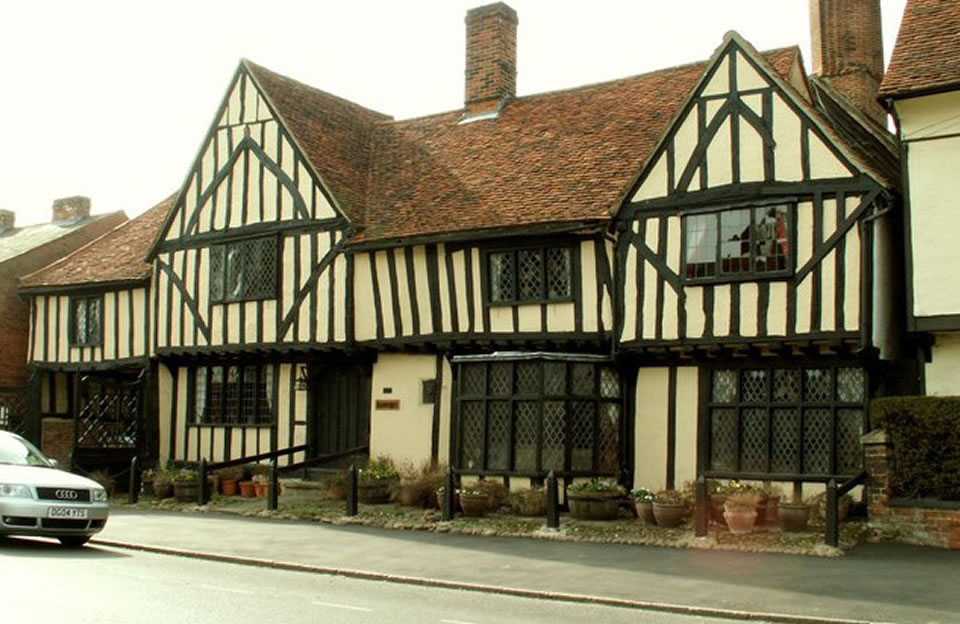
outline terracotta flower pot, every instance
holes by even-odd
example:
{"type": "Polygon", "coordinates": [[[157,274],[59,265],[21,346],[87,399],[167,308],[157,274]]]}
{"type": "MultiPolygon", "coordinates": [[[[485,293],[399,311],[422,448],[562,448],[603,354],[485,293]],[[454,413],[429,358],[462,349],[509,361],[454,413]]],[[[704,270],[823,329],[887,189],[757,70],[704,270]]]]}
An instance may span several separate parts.
{"type": "Polygon", "coordinates": [[[778,511],[778,518],[780,526],[784,532],[801,532],[805,530],[810,517],[810,508],[807,504],[785,503],[780,503],[778,511]]]}
{"type": "Polygon", "coordinates": [[[619,514],[620,495],[615,493],[595,492],[568,493],[568,501],[572,518],[588,520],[611,520],[616,518],[619,514]]]}
{"type": "Polygon", "coordinates": [[[717,494],[710,495],[709,512],[710,519],[718,524],[725,525],[726,521],[723,515],[725,502],[727,497],[725,495],[717,494]]]}
{"type": "Polygon", "coordinates": [[[269,482],[254,482],[254,488],[256,497],[263,498],[269,496],[271,485],[269,482]]]}
{"type": "Polygon", "coordinates": [[[251,498],[256,496],[256,493],[253,481],[240,481],[238,485],[239,485],[240,491],[241,496],[245,498],[251,498]]]}
{"type": "Polygon", "coordinates": [[[732,506],[725,509],[723,514],[730,532],[736,534],[746,534],[752,531],[758,515],[756,509],[752,507],[738,506],[732,506]]]}
{"type": "Polygon", "coordinates": [[[173,496],[173,485],[168,482],[154,482],[152,486],[154,495],[157,499],[164,499],[173,496]]]}
{"type": "Polygon", "coordinates": [[[769,525],[776,525],[778,522],[778,512],[780,501],[780,496],[771,496],[767,498],[766,503],[763,508],[763,513],[762,520],[758,515],[758,524],[761,523],[769,525]]]}
{"type": "Polygon", "coordinates": [[[238,490],[238,481],[234,479],[222,479],[220,483],[220,490],[222,495],[229,496],[233,496],[237,494],[238,490]]]}
{"type": "Polygon", "coordinates": [[[490,506],[489,496],[485,494],[467,494],[461,493],[459,497],[460,506],[465,516],[470,516],[475,517],[484,516],[487,512],[490,506]]]}
{"type": "Polygon", "coordinates": [[[653,506],[653,512],[657,525],[661,527],[670,528],[678,526],[683,523],[686,507],[685,503],[663,503],[654,501],[653,506]]]}
{"type": "Polygon", "coordinates": [[[653,511],[653,505],[652,501],[635,501],[635,507],[638,519],[647,524],[652,525],[656,524],[656,520],[653,511]]]}

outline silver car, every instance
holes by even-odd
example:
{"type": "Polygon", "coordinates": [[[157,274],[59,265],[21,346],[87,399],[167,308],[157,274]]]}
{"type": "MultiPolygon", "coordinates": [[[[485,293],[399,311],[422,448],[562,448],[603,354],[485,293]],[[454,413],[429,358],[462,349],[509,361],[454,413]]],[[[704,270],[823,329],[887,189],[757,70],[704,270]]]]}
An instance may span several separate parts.
{"type": "Polygon", "coordinates": [[[74,474],[56,469],[56,462],[47,458],[32,444],[20,436],[0,430],[0,535],[21,535],[55,537],[65,546],[80,547],[105,526],[109,511],[107,492],[96,481],[74,474]]]}

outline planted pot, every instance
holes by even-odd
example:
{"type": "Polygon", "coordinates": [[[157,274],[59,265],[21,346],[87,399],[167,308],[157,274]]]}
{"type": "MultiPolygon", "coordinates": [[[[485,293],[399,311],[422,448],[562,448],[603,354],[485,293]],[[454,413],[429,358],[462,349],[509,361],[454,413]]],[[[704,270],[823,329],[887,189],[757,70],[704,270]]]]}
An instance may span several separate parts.
{"type": "Polygon", "coordinates": [[[731,533],[738,534],[743,534],[750,533],[753,529],[758,515],[755,507],[739,506],[726,506],[723,515],[729,529],[731,533]]]}
{"type": "Polygon", "coordinates": [[[254,486],[255,496],[261,498],[269,496],[270,491],[271,487],[271,483],[267,482],[254,482],[254,486]]]}
{"type": "Polygon", "coordinates": [[[646,523],[652,525],[656,523],[656,520],[653,511],[653,501],[635,501],[635,508],[638,519],[646,523]]]}
{"type": "Polygon", "coordinates": [[[358,502],[366,504],[384,504],[390,501],[391,492],[396,480],[392,479],[372,479],[374,480],[359,481],[357,485],[357,492],[358,502]]]}
{"type": "Polygon", "coordinates": [[[173,488],[174,497],[179,501],[184,502],[194,502],[198,500],[199,490],[199,482],[195,481],[188,482],[180,482],[174,483],[173,488]]]}
{"type": "Polygon", "coordinates": [[[568,500],[571,516],[578,519],[591,520],[609,520],[618,518],[621,494],[613,492],[578,492],[576,493],[568,493],[568,500]]]}
{"type": "Polygon", "coordinates": [[[154,496],[159,499],[164,499],[173,496],[173,487],[172,483],[166,482],[160,482],[154,481],[152,485],[154,496]]]}
{"type": "Polygon", "coordinates": [[[723,516],[724,509],[724,505],[727,499],[726,495],[718,494],[713,494],[710,496],[709,509],[709,515],[711,520],[722,525],[726,523],[726,522],[723,516]]]}
{"type": "Polygon", "coordinates": [[[786,532],[801,532],[805,530],[809,521],[810,509],[808,505],[800,503],[780,503],[778,511],[778,519],[781,529],[786,532]]]}
{"type": "Polygon", "coordinates": [[[222,495],[229,496],[233,496],[237,494],[238,490],[238,481],[234,479],[222,479],[220,482],[220,491],[222,495]]]}
{"type": "Polygon", "coordinates": [[[461,492],[459,496],[459,503],[464,515],[475,517],[484,516],[489,509],[490,505],[489,496],[485,493],[465,493],[461,492]]]}
{"type": "Polygon", "coordinates": [[[256,492],[255,487],[253,481],[240,481],[238,484],[240,491],[241,496],[245,498],[252,498],[256,496],[256,492]]]}
{"type": "MultiPolygon", "coordinates": [[[[444,488],[442,487],[436,490],[437,509],[443,509],[443,504],[444,488]]],[[[453,505],[454,509],[458,508],[460,507],[459,496],[458,490],[454,489],[453,498],[453,505]]]]}
{"type": "Polygon", "coordinates": [[[762,507],[763,512],[762,516],[758,516],[758,524],[776,525],[778,521],[778,512],[780,501],[780,496],[768,496],[764,506],[762,507]]]}
{"type": "Polygon", "coordinates": [[[654,501],[652,505],[655,519],[658,526],[668,528],[676,527],[682,524],[686,511],[686,505],[683,503],[660,502],[654,501]]]}

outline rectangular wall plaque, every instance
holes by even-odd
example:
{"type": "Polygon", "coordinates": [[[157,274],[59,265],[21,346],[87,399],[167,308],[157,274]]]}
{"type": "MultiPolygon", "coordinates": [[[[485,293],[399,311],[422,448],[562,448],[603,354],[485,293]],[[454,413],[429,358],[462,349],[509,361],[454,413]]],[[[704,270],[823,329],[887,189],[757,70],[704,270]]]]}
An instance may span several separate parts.
{"type": "Polygon", "coordinates": [[[400,410],[400,401],[393,399],[389,400],[379,399],[375,401],[375,409],[380,410],[400,410]]]}

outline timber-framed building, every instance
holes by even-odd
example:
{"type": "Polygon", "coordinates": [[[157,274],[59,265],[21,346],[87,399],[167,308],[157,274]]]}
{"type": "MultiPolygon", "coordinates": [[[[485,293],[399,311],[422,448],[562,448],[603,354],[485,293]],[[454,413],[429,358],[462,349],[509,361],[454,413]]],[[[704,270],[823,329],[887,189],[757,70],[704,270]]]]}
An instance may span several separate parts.
{"type": "MultiPolygon", "coordinates": [[[[465,103],[463,109],[401,122],[242,60],[177,194],[91,252],[118,253],[126,232],[139,242],[128,250],[135,271],[70,298],[70,307],[104,306],[103,336],[86,335],[77,314],[55,326],[36,318],[33,364],[78,371],[145,370],[143,431],[155,431],[141,448],[161,459],[223,461],[308,445],[280,463],[333,460],[352,454],[389,455],[398,461],[450,463],[460,474],[502,478],[523,485],[552,471],[565,478],[606,475],[647,487],[677,486],[702,474],[801,482],[851,476],[861,471],[860,435],[867,429],[866,403],[890,386],[890,371],[901,369],[898,155],[873,98],[881,74],[851,78],[849,68],[874,59],[880,39],[878,2],[857,3],[871,28],[855,52],[836,45],[845,26],[831,0],[813,1],[816,76],[807,76],[797,47],[761,52],[731,32],[707,61],[575,89],[516,97],[516,13],[502,2],[468,11],[465,103]],[[45,345],[56,335],[72,347],[52,353],[45,345]],[[141,235],[156,225],[148,246],[141,235]]],[[[24,283],[35,309],[69,280],[24,283]]],[[[89,396],[110,395],[103,382],[89,396]]]]}

